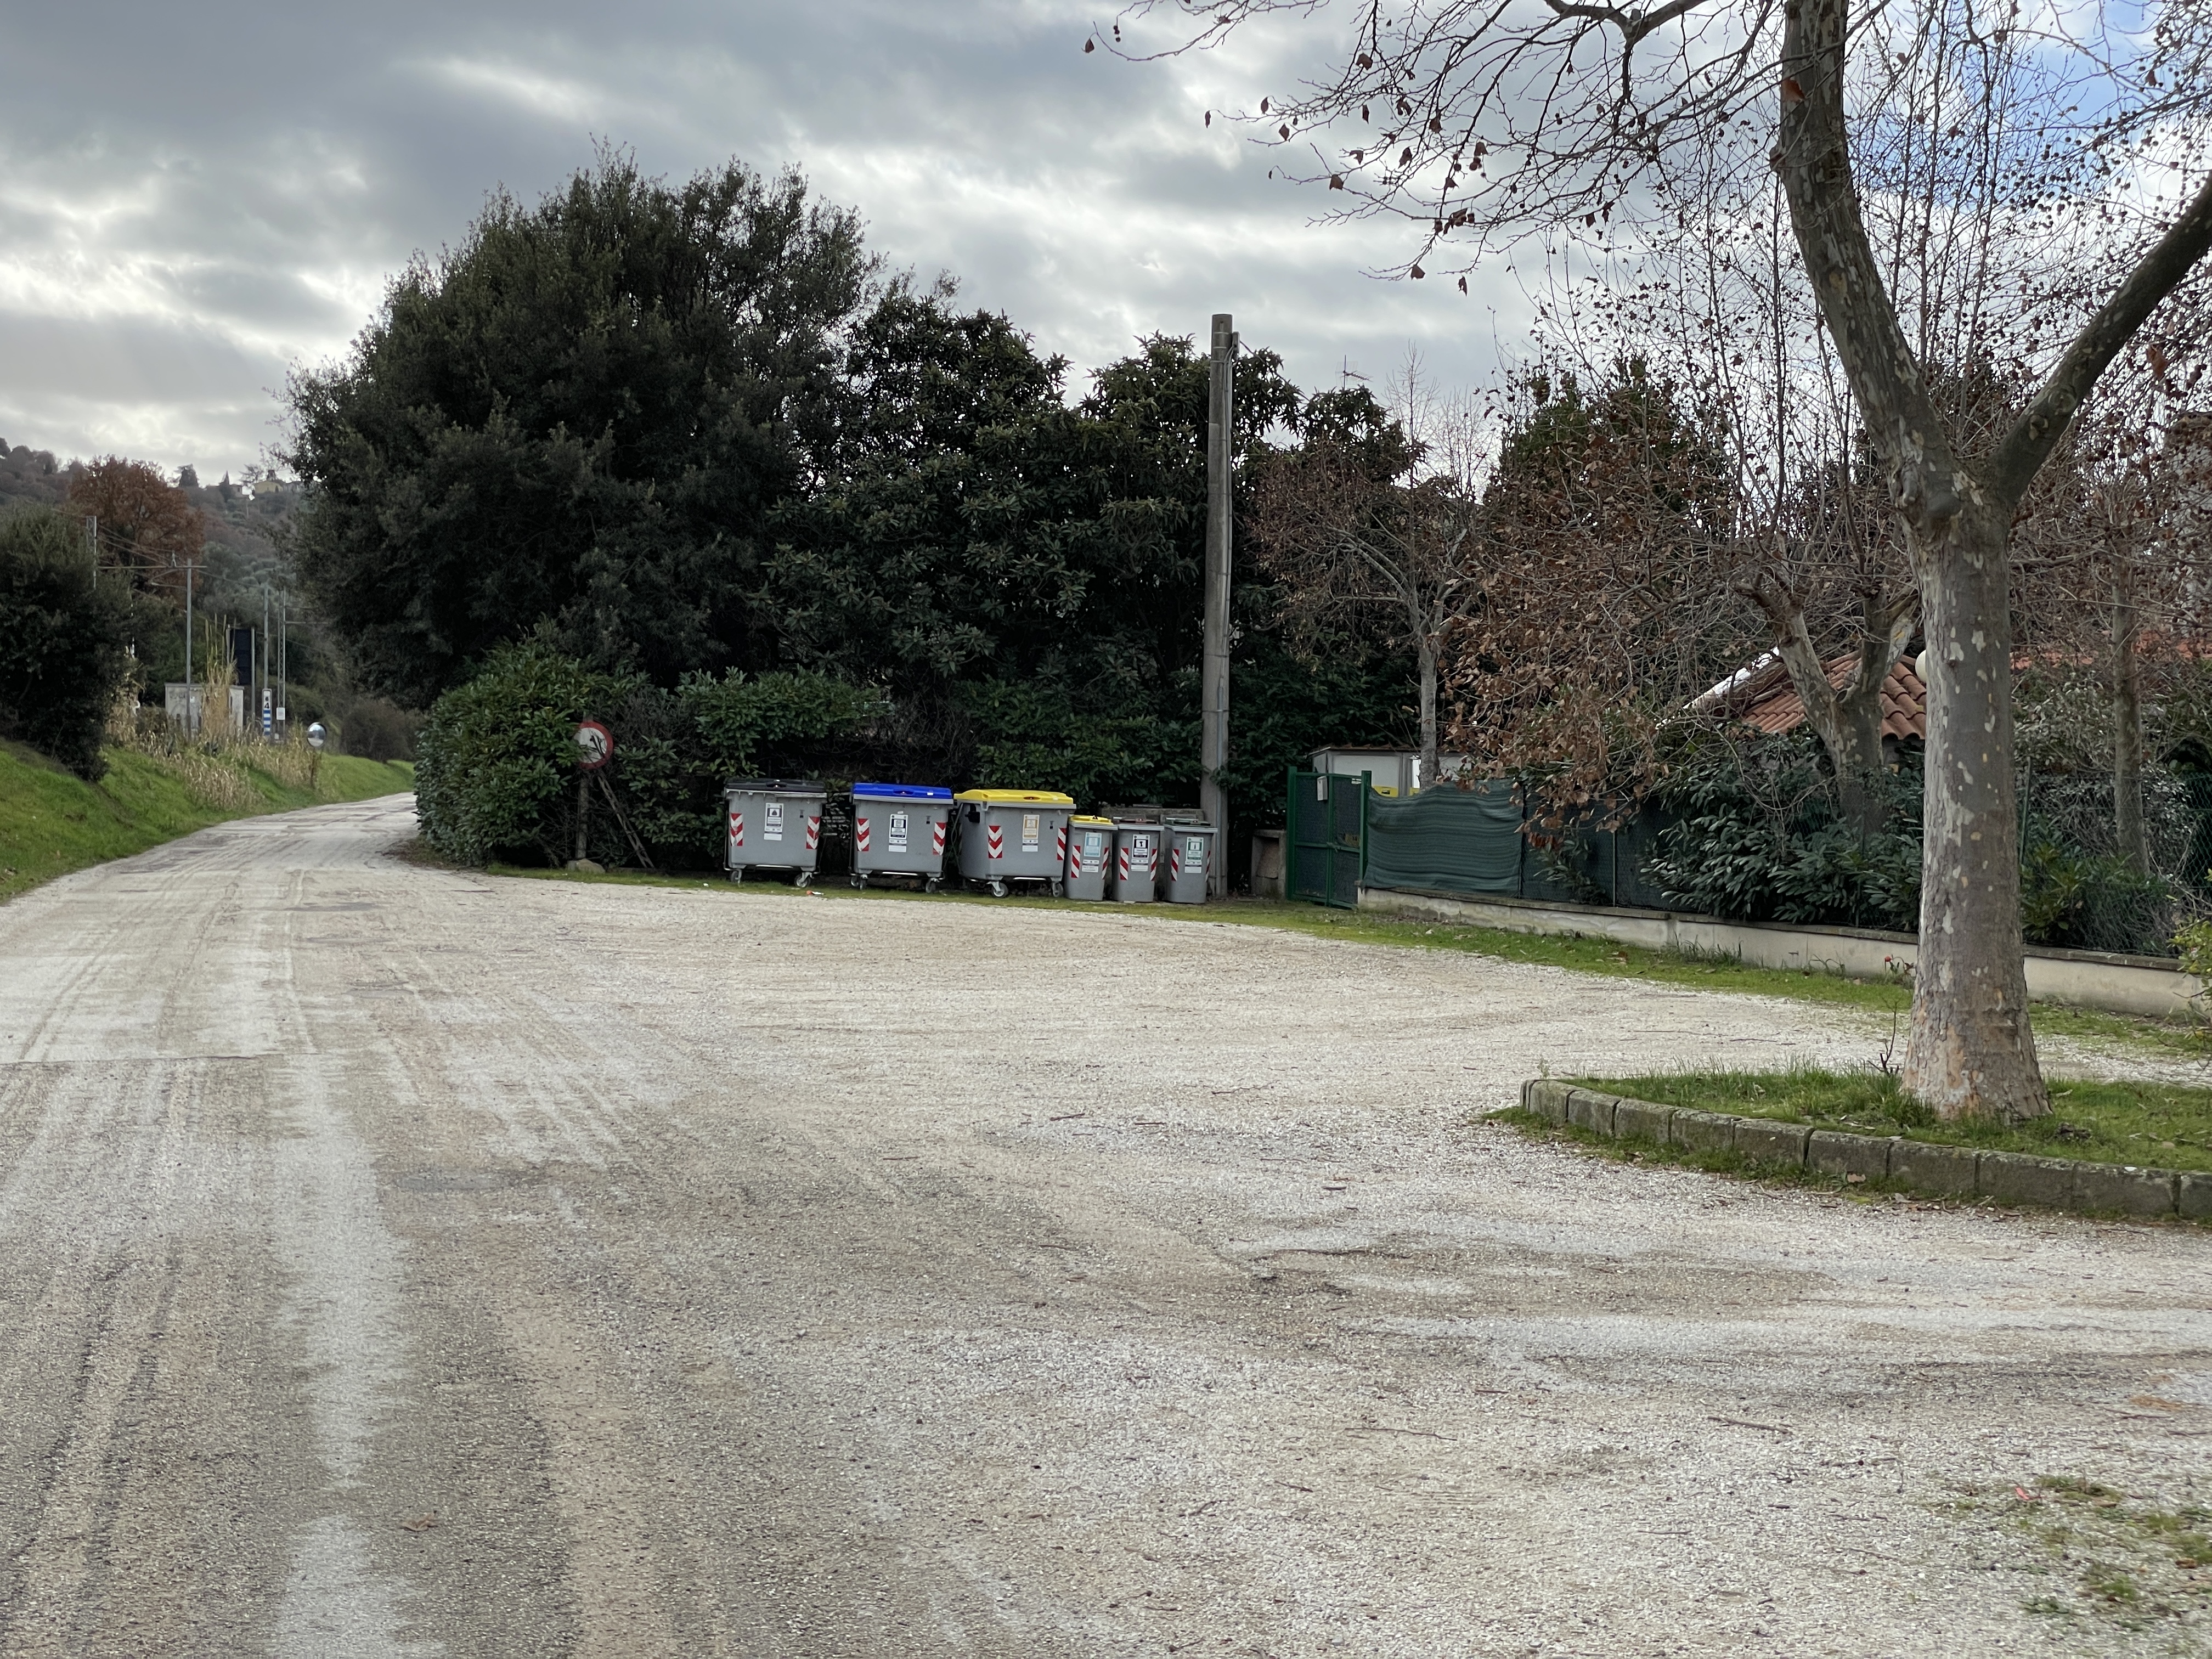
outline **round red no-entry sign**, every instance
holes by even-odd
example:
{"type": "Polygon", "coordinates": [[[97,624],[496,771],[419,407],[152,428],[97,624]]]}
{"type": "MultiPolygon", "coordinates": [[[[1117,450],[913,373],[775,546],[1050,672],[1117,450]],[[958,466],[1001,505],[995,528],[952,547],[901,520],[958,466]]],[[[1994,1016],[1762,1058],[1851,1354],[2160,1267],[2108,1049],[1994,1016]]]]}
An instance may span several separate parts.
{"type": "Polygon", "coordinates": [[[579,765],[586,770],[596,769],[608,763],[614,750],[614,741],[611,731],[603,724],[595,720],[585,720],[577,726],[574,734],[579,765]]]}

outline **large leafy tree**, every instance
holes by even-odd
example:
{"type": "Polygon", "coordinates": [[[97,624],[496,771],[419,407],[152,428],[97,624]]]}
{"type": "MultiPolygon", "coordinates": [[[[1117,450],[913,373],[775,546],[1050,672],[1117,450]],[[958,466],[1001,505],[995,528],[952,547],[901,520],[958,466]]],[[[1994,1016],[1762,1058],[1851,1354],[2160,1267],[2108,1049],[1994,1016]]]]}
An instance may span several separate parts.
{"type": "Polygon", "coordinates": [[[754,608],[765,522],[779,503],[817,475],[841,437],[842,333],[866,298],[872,268],[853,216],[813,202],[796,173],[768,181],[735,163],[670,185],[613,153],[533,207],[498,193],[453,252],[410,264],[347,359],[325,371],[297,374],[288,390],[295,432],[289,458],[311,491],[297,535],[299,564],[370,688],[425,705],[502,644],[532,636],[604,670],[641,672],[664,684],[690,671],[751,665],[773,654],[772,627],[754,608]]]}
{"type": "MultiPolygon", "coordinates": [[[[1098,373],[1091,392],[1071,406],[1062,398],[1064,362],[1041,356],[1004,316],[960,310],[949,284],[928,291],[896,286],[855,336],[853,414],[837,449],[838,473],[789,520],[768,582],[791,655],[807,665],[887,683],[913,735],[951,771],[978,770],[994,782],[1065,787],[1085,798],[1186,795],[1194,787],[1208,364],[1187,339],[1156,338],[1098,373]]],[[[1299,407],[1274,353],[1253,351],[1239,362],[1237,454],[1249,460],[1299,407]]],[[[1267,711],[1241,704],[1237,730],[1257,734],[1267,711]]]]}

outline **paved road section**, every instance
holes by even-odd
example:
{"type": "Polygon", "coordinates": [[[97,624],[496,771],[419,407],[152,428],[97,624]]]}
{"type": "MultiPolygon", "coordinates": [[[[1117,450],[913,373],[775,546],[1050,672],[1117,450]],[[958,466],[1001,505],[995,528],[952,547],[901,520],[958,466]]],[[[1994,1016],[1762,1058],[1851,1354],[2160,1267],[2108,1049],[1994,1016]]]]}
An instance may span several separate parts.
{"type": "Polygon", "coordinates": [[[2197,1233],[1852,1203],[1583,1158],[1469,1121],[1539,1067],[1865,1055],[1868,1033],[1808,1008],[1125,914],[498,881],[416,868],[388,855],[412,825],[406,799],[240,822],[55,884],[0,908],[0,1643],[6,1655],[1656,1655],[2166,1652],[2185,1626],[2036,1619],[2021,1606],[2051,1586],[2013,1531],[1951,1504],[1955,1489],[2072,1472],[2179,1499],[2195,1489],[2212,1425],[2212,1240],[2197,1233]]]}

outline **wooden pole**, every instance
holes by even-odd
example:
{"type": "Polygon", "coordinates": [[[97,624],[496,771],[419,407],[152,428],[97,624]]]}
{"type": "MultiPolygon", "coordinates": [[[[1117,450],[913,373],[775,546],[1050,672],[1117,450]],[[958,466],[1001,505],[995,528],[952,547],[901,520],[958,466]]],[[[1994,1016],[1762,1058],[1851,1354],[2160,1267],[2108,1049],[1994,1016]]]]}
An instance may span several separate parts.
{"type": "Polygon", "coordinates": [[[1234,360],[1237,340],[1230,313],[1217,313],[1212,318],[1207,453],[1208,496],[1205,565],[1204,638],[1201,693],[1201,811],[1217,832],[1208,879],[1209,897],[1224,893],[1228,842],[1225,795],[1219,776],[1227,763],[1232,524],[1231,475],[1234,360]]]}

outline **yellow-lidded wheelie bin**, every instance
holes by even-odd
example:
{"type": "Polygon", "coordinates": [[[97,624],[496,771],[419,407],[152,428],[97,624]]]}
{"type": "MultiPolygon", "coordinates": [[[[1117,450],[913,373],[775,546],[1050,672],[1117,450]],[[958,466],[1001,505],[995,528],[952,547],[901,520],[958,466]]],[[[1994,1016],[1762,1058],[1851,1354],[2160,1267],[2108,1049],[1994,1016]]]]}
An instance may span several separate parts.
{"type": "Polygon", "coordinates": [[[1066,855],[1067,828],[1075,804],[1073,797],[1054,791],[974,789],[955,795],[960,872],[963,879],[988,884],[994,896],[1004,896],[1013,881],[1043,883],[1055,896],[1062,891],[1066,855]]]}

